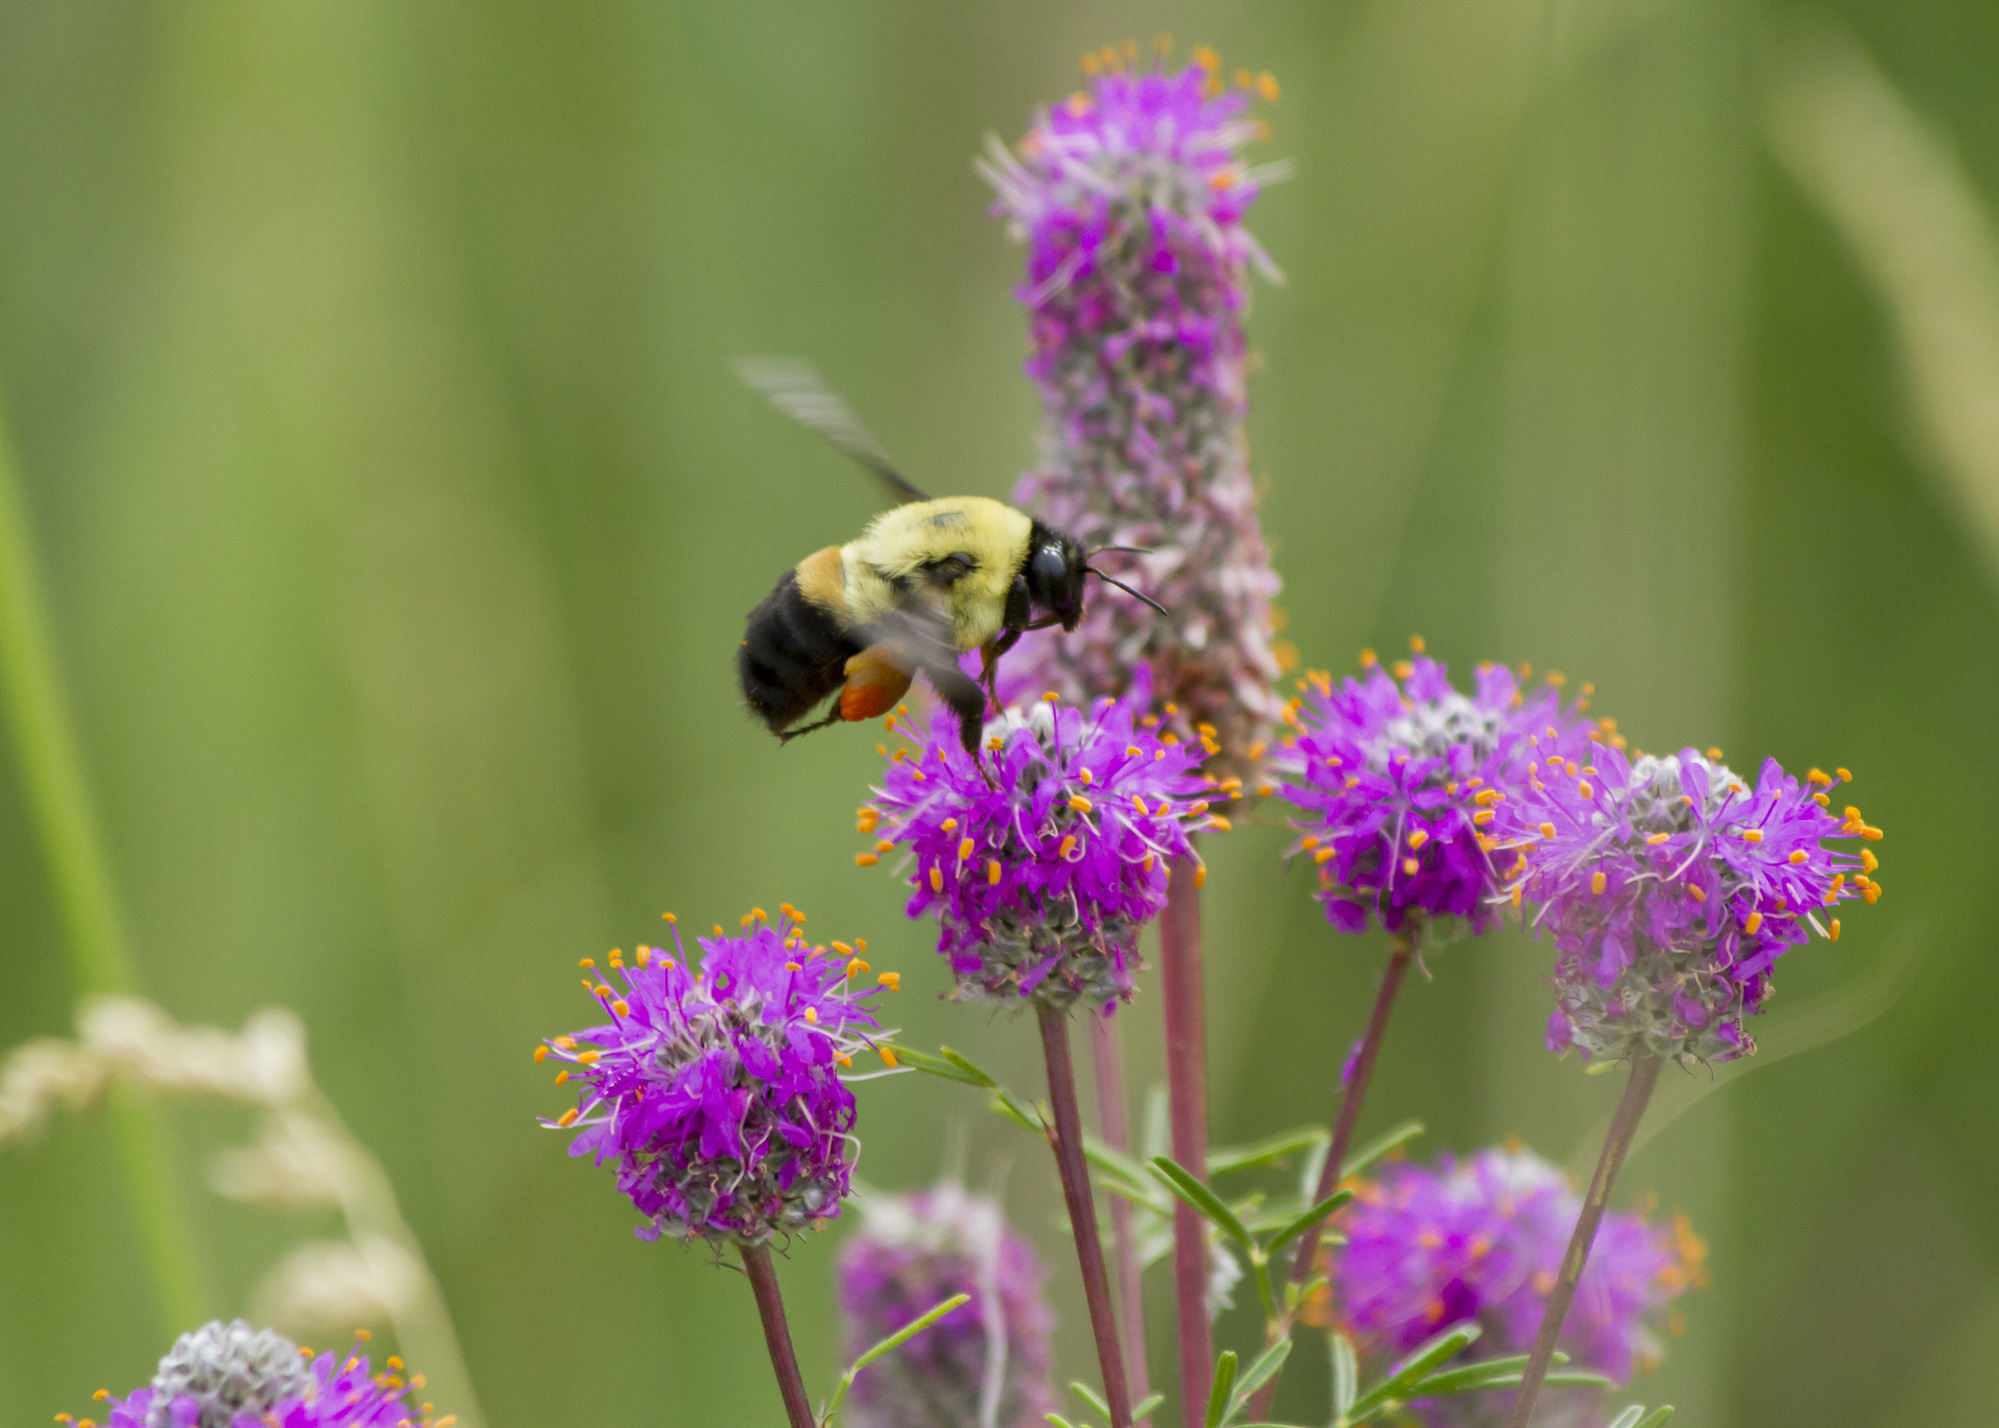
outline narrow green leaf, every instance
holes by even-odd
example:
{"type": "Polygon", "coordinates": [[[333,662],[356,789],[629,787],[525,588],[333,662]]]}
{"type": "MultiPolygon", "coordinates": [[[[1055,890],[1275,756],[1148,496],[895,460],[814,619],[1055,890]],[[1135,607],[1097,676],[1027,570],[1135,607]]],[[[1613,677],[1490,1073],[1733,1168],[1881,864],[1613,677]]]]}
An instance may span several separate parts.
{"type": "Polygon", "coordinates": [[[1037,1109],[1030,1107],[1009,1091],[1002,1087],[994,1089],[990,1106],[996,1112],[1013,1121],[1024,1129],[1036,1134],[1045,1134],[1046,1124],[1037,1109]]]}
{"type": "Polygon", "coordinates": [[[986,1082],[967,1074],[953,1062],[945,1058],[912,1048],[898,1045],[893,1049],[899,1060],[920,1071],[959,1083],[989,1089],[986,1082]]]}
{"type": "Polygon", "coordinates": [[[970,1293],[960,1293],[932,1308],[894,1333],[875,1344],[857,1358],[852,1367],[857,1372],[898,1347],[971,1299],[970,1293]]]}
{"type": "Polygon", "coordinates": [[[1322,1127],[1304,1126],[1244,1145],[1214,1149],[1209,1153],[1208,1166],[1211,1176],[1233,1173],[1263,1166],[1278,1164],[1295,1154],[1329,1142],[1328,1132],[1322,1127]]]}
{"type": "Polygon", "coordinates": [[[1076,1426],[1056,1412],[1051,1411],[1044,1415],[1045,1421],[1053,1428],[1076,1428],[1076,1426]]]}
{"type": "Polygon", "coordinates": [[[1132,1416],[1135,1423],[1148,1417],[1160,1407],[1165,1401],[1164,1393],[1154,1392],[1135,1405],[1132,1411],[1132,1416]]]}
{"type": "Polygon", "coordinates": [[[1220,1228],[1246,1251],[1254,1247],[1253,1239],[1234,1212],[1203,1184],[1169,1157],[1157,1156],[1149,1162],[1152,1170],[1172,1192],[1220,1228]]]}
{"type": "Polygon", "coordinates": [[[1549,1372],[1544,1379],[1544,1385],[1550,1387],[1568,1387],[1613,1389],[1618,1386],[1614,1380],[1600,1373],[1584,1370],[1549,1372]]]}
{"type": "Polygon", "coordinates": [[[1096,1173],[1094,1178],[1105,1188],[1133,1200],[1151,1204],[1162,1213],[1170,1214],[1171,1200],[1160,1193],[1158,1187],[1139,1162],[1114,1150],[1092,1137],[1085,1136],[1085,1157],[1096,1173]]]}
{"type": "Polygon", "coordinates": [[[1358,1391],[1358,1363],[1355,1348],[1351,1340],[1342,1333],[1335,1332],[1330,1335],[1333,1404],[1336,1421],[1345,1419],[1353,1407],[1358,1391]]]}
{"type": "Polygon", "coordinates": [[[1205,1422],[1206,1428],[1220,1428],[1229,1412],[1231,1391],[1236,1377],[1238,1359],[1234,1350],[1225,1350],[1217,1357],[1205,1422]]]}
{"type": "Polygon", "coordinates": [[[1266,1243],[1266,1252],[1273,1254],[1306,1232],[1353,1198],[1352,1190],[1339,1190],[1291,1221],[1266,1243]]]}
{"type": "Polygon", "coordinates": [[[1361,1416],[1391,1400],[1406,1401],[1416,1383],[1460,1352],[1479,1337],[1480,1329],[1475,1323],[1464,1323],[1444,1332],[1421,1346],[1392,1370],[1387,1378],[1359,1398],[1351,1409],[1354,1416],[1361,1416]]]}
{"type": "Polygon", "coordinates": [[[1632,1404],[1625,1408],[1605,1428],[1636,1428],[1645,1411],[1642,1404],[1632,1404]]]}
{"type": "Polygon", "coordinates": [[[1661,1405],[1638,1423],[1637,1428],[1661,1428],[1673,1415],[1675,1411],[1673,1405],[1661,1405]]]}
{"type": "MultiPolygon", "coordinates": [[[[1422,1395],[1439,1395],[1491,1386],[1491,1381],[1500,1380],[1518,1381],[1531,1356],[1523,1354],[1478,1362],[1457,1368],[1445,1369],[1426,1378],[1417,1387],[1422,1395]]],[[[1568,1363],[1569,1356],[1558,1351],[1550,1361],[1556,1365],[1568,1363]]]]}
{"type": "Polygon", "coordinates": [[[1425,1127],[1420,1121],[1411,1120],[1396,1127],[1357,1151],[1350,1152],[1341,1170],[1341,1180],[1365,1170],[1391,1151],[1423,1134],[1425,1127]]]}
{"type": "Polygon", "coordinates": [[[1090,1407],[1107,1418],[1111,1415],[1107,1402],[1086,1384],[1080,1381],[1070,1381],[1070,1389],[1090,1407]]]}
{"type": "Polygon", "coordinates": [[[973,1078],[971,1082],[987,1089],[998,1090],[1000,1082],[954,1049],[948,1046],[940,1046],[939,1055],[958,1068],[966,1075],[973,1078]]]}
{"type": "Polygon", "coordinates": [[[1288,1338],[1269,1345],[1241,1374],[1234,1389],[1229,1411],[1231,1416],[1242,1409],[1252,1395],[1282,1367],[1294,1345],[1288,1338]]]}

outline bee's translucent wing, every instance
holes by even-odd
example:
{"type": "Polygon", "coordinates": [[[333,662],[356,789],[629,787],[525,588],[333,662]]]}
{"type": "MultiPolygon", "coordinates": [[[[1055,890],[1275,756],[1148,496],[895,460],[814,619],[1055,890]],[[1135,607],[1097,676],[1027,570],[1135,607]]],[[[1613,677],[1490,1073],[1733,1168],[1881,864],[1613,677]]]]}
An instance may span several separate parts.
{"type": "Polygon", "coordinates": [[[869,644],[907,672],[921,671],[960,721],[964,745],[968,750],[976,746],[986,713],[985,691],[960,669],[949,600],[936,588],[912,584],[895,610],[870,624],[862,634],[869,644]]]}
{"type": "Polygon", "coordinates": [[[733,365],[741,380],[761,393],[781,411],[818,434],[881,479],[901,502],[921,502],[931,499],[900,474],[878,442],[839,395],[832,391],[808,362],[788,357],[739,357],[733,365]]]}

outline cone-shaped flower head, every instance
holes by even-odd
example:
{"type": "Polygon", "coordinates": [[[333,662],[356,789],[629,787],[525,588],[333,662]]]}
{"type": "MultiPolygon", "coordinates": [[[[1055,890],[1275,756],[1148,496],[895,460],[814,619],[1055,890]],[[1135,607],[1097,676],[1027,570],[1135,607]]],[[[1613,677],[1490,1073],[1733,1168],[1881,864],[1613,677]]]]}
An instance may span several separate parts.
{"type": "Polygon", "coordinates": [[[1014,658],[1025,687],[1078,700],[1125,692],[1134,660],[1151,660],[1162,695],[1218,729],[1231,757],[1262,736],[1277,713],[1271,603],[1279,587],[1257,521],[1244,427],[1248,269],[1264,259],[1241,219],[1271,172],[1248,168],[1241,151],[1263,126],[1247,117],[1253,90],[1276,95],[1268,75],[1226,92],[1210,71],[1213,55],[1197,51],[1202,62],[1175,72],[1138,69],[1132,56],[1090,62],[1091,88],[1046,111],[1014,152],[996,144],[983,171],[999,195],[995,210],[1028,245],[1027,280],[1020,295],[1031,311],[1033,354],[1027,366],[1045,398],[1041,464],[1015,492],[1020,503],[1085,544],[1146,546],[1151,555],[1098,557],[1166,605],[1165,617],[1114,590],[1097,589],[1076,632],[1033,636],[1014,658]]]}
{"type": "Polygon", "coordinates": [[[1753,790],[1719,761],[1719,750],[1628,759],[1620,749],[1598,745],[1581,768],[1542,769],[1529,798],[1511,806],[1518,849],[1515,884],[1538,909],[1534,924],[1551,929],[1557,946],[1556,1005],[1547,1036],[1551,1051],[1577,1050],[1590,1060],[1616,1060],[1642,1050],[1673,1059],[1724,1060],[1754,1052],[1741,1019],[1762,1009],[1776,958],[1811,935],[1839,936],[1839,920],[1819,915],[1844,899],[1878,897],[1877,860],[1865,843],[1880,837],[1850,805],[1841,816],[1830,811],[1832,789],[1847,777],[1814,771],[1801,783],[1767,760],[1753,790]],[[1858,852],[1832,846],[1831,839],[1852,840],[1858,852]]]}
{"type": "Polygon", "coordinates": [[[849,1357],[854,1357],[945,1300],[964,1292],[971,1300],[862,1372],[845,1406],[852,1428],[1030,1428],[1055,1406],[1049,1382],[1053,1317],[1042,1295],[1042,1274],[1031,1248],[1008,1227],[997,1203],[948,1181],[932,1190],[904,1196],[863,1196],[864,1226],[843,1248],[836,1275],[849,1357]]]}
{"type": "Polygon", "coordinates": [[[964,999],[1036,997],[1065,1006],[1079,999],[1107,1007],[1130,995],[1140,927],[1164,907],[1171,860],[1190,851],[1188,832],[1228,824],[1208,807],[1224,797],[1197,771],[1206,747],[1161,730],[1155,717],[1141,712],[1147,692],[1143,675],[1133,695],[1080,708],[1047,697],[988,724],[986,746],[977,760],[960,747],[955,720],[941,716],[926,730],[898,721],[909,746],[894,751],[873,803],[860,811],[860,830],[878,836],[875,851],[858,857],[864,866],[902,845],[913,855],[911,917],[937,912],[941,944],[964,999]]]}
{"type": "MultiPolygon", "coordinates": [[[[1364,1181],[1340,1225],[1346,1244],[1328,1253],[1331,1320],[1352,1338],[1363,1357],[1381,1366],[1452,1325],[1473,1320],[1484,1330],[1465,1362],[1522,1354],[1531,1347],[1581,1208],[1581,1198],[1556,1168],[1522,1149],[1485,1150],[1461,1163],[1446,1152],[1433,1167],[1398,1163],[1377,1180],[1364,1181]]],[[[1656,1363],[1667,1303],[1701,1281],[1705,1247],[1682,1218],[1655,1224],[1639,1214],[1613,1211],[1605,1214],[1559,1343],[1577,1369],[1590,1369],[1627,1383],[1634,1369],[1656,1363]]],[[[1437,1399],[1417,1405],[1427,1422],[1461,1424],[1503,1416],[1505,1394],[1487,1393],[1437,1399]]]]}
{"type": "Polygon", "coordinates": [[[610,1021],[547,1041],[535,1057],[568,1063],[557,1082],[580,1081],[579,1105],[544,1125],[577,1129],[570,1154],[616,1164],[619,1187],[647,1219],[637,1234],[756,1244],[835,1215],[849,1185],[848,1137],[855,1120],[855,1099],[839,1074],[857,1051],[876,1046],[880,1028],[867,1003],[898,980],[892,972],[873,979],[853,946],[808,943],[801,916],[786,904],[774,923],[759,908],[743,919],[741,934],[699,938],[702,962],[690,964],[674,928],[674,949],[639,947],[630,962],[615,950],[602,970],[586,958],[584,986],[610,1021]]]}
{"type": "MultiPolygon", "coordinates": [[[[423,1382],[420,1374],[405,1384],[400,1360],[391,1356],[383,1373],[374,1374],[358,1343],[352,1352],[312,1355],[281,1335],[238,1320],[227,1324],[217,1321],[181,1336],[161,1362],[152,1383],[122,1398],[100,1393],[110,1412],[106,1428],[404,1428],[404,1424],[448,1428],[454,1416],[431,1419],[427,1406],[414,1401],[423,1382]]],[[[69,1414],[60,1414],[57,1422],[77,1424],[69,1414]]]]}
{"type": "Polygon", "coordinates": [[[1342,931],[1361,932],[1374,920],[1393,933],[1414,913],[1433,923],[1452,918],[1473,933],[1495,922],[1510,856],[1495,835],[1508,804],[1524,794],[1531,764],[1548,757],[1571,762],[1587,756],[1590,726],[1577,717],[1588,696],[1567,710],[1561,706],[1559,674],[1533,692],[1522,691],[1511,670],[1482,664],[1470,696],[1455,690],[1441,665],[1421,655],[1387,672],[1368,652],[1365,677],[1335,682],[1318,672],[1303,682],[1307,697],[1288,706],[1283,717],[1299,731],[1282,758],[1289,774],[1281,793],[1301,811],[1293,853],[1311,858],[1328,919],[1342,931]]]}

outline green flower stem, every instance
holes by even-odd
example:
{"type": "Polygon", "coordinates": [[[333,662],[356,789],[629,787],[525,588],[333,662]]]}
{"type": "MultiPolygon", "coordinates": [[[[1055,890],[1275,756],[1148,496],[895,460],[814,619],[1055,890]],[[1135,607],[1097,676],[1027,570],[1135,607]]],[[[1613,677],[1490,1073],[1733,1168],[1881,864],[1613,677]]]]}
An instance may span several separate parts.
{"type": "MultiPolygon", "coordinates": [[[[0,412],[0,693],[20,764],[23,790],[54,890],[78,990],[82,995],[135,993],[136,979],[83,775],[81,761],[56,668],[50,631],[4,414],[0,412]]],[[[165,1137],[149,1112],[126,1092],[112,1096],[109,1112],[134,1221],[166,1330],[172,1336],[203,1321],[206,1298],[187,1229],[186,1212],[165,1137]]]]}
{"type": "Polygon", "coordinates": [[[1663,1061],[1658,1056],[1641,1051],[1632,1059],[1628,1083],[1605,1139],[1604,1147],[1556,1281],[1544,1309],[1544,1315],[1508,1419],[1508,1428],[1526,1428],[1532,1417],[1535,1401],[1548,1369],[1613,1186],[1656,1085],[1663,1061]]]}

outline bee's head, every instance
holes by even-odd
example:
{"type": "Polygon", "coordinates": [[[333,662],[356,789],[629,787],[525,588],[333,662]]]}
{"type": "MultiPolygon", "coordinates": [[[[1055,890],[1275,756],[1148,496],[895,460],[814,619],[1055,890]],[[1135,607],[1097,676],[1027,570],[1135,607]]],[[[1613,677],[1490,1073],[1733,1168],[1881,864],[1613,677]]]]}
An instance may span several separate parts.
{"type": "Polygon", "coordinates": [[[1056,619],[1065,631],[1074,631],[1083,612],[1085,578],[1088,574],[1087,553],[1077,541],[1050,528],[1037,520],[1033,524],[1024,576],[1033,605],[1056,619]]]}

